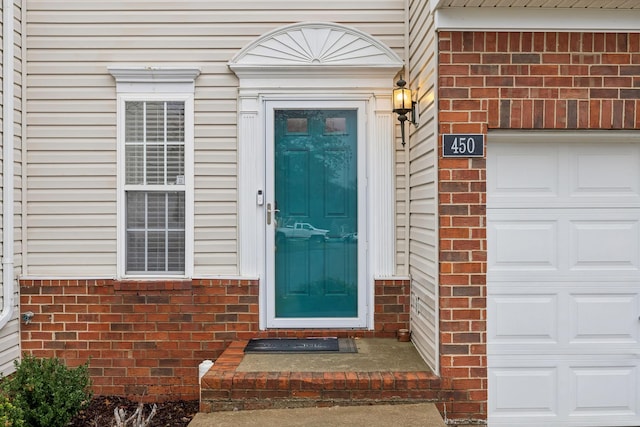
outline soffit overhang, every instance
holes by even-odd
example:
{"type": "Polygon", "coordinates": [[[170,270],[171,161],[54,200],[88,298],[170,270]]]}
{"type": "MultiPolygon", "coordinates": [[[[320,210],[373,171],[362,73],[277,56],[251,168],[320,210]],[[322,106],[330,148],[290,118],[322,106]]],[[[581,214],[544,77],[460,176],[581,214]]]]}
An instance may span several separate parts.
{"type": "Polygon", "coordinates": [[[484,8],[504,7],[525,8],[556,8],[579,9],[602,9],[640,10],[640,3],[636,0],[429,0],[432,10],[439,8],[459,7],[484,8]]]}
{"type": "Polygon", "coordinates": [[[640,1],[634,0],[428,0],[434,18],[436,30],[473,31],[544,31],[578,32],[582,31],[595,32],[633,32],[640,31],[640,1]]]}

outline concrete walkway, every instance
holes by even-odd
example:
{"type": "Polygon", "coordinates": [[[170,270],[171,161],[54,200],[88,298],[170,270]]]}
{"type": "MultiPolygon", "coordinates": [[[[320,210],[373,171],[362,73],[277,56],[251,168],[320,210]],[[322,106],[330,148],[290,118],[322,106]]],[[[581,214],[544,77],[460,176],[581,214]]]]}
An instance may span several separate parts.
{"type": "Polygon", "coordinates": [[[359,427],[393,426],[398,427],[442,427],[446,425],[433,403],[421,403],[404,405],[381,405],[319,408],[276,409],[260,410],[230,411],[197,414],[191,422],[188,427],[248,427],[253,426],[268,427],[272,426],[281,427],[293,427],[297,426],[312,427],[340,426],[359,427]]]}

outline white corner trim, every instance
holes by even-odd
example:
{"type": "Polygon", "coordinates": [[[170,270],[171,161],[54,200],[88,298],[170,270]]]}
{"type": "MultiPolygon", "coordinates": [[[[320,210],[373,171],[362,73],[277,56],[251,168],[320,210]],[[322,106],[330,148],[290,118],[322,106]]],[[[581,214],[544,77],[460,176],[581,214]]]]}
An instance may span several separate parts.
{"type": "Polygon", "coordinates": [[[463,8],[440,8],[434,11],[436,30],[467,31],[550,31],[573,32],[587,31],[610,32],[635,32],[640,30],[640,10],[615,10],[568,8],[563,9],[555,8],[490,7],[492,8],[467,7],[463,8]]]}
{"type": "Polygon", "coordinates": [[[14,0],[3,0],[3,38],[2,43],[3,49],[2,56],[3,64],[2,75],[3,79],[2,86],[3,90],[2,97],[3,104],[2,143],[3,160],[2,165],[2,246],[2,283],[3,305],[0,314],[0,329],[4,328],[13,316],[14,308],[14,294],[16,290],[14,258],[14,216],[15,212],[14,197],[14,152],[15,148],[14,97],[14,74],[15,70],[14,55],[14,45],[15,41],[14,28],[14,0]]]}
{"type": "Polygon", "coordinates": [[[146,66],[136,66],[132,67],[122,66],[107,67],[109,72],[116,81],[116,88],[118,93],[129,92],[148,92],[153,90],[149,88],[149,84],[162,84],[163,92],[188,92],[193,93],[195,89],[195,79],[200,75],[200,69],[196,67],[146,66]]]}

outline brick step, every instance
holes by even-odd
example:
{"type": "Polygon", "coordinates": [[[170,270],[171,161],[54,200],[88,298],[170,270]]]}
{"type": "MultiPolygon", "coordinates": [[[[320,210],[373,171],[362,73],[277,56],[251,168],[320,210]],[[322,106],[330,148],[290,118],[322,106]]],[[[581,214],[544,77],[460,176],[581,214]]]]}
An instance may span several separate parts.
{"type": "Polygon", "coordinates": [[[200,412],[210,412],[232,410],[267,409],[294,407],[366,405],[374,404],[431,402],[439,400],[440,379],[430,371],[394,372],[242,372],[235,370],[242,361],[247,341],[239,341],[231,344],[215,362],[214,366],[202,377],[200,389],[200,412]]]}

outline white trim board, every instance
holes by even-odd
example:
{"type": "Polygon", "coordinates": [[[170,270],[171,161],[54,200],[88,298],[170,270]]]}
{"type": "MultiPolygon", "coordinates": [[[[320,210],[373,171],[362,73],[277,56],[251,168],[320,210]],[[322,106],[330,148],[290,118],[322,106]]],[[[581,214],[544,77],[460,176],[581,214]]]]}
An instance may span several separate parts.
{"type": "Polygon", "coordinates": [[[635,32],[640,31],[640,10],[569,9],[529,8],[477,8],[440,8],[434,11],[436,30],[467,31],[548,31],[573,32],[635,32]]]}

